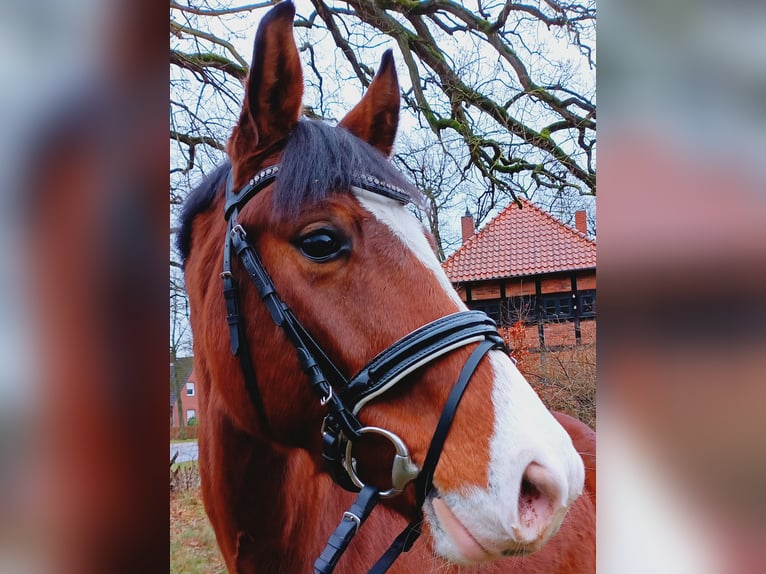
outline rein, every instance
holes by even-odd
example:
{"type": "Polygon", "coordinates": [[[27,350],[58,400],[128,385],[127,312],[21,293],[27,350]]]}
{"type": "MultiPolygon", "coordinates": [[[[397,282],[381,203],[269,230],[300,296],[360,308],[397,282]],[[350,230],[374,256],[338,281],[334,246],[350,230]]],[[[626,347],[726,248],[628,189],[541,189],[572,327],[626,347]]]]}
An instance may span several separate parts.
{"type": "MultiPolygon", "coordinates": [[[[239,190],[234,191],[232,171],[228,175],[224,216],[228,223],[224,252],[222,277],[232,353],[238,357],[247,390],[257,412],[263,432],[270,435],[270,427],[260,393],[239,307],[238,287],[231,268],[232,252],[237,255],[276,325],[282,329],[296,350],[301,368],[308,378],[308,383],[328,410],[322,426],[322,454],[327,468],[335,482],[347,490],[359,493],[358,499],[346,513],[314,565],[314,574],[330,574],[350,542],[379,500],[399,495],[409,482],[415,481],[416,506],[420,515],[404,529],[368,574],[384,574],[401,553],[410,549],[420,533],[423,503],[433,489],[432,478],[460,400],[482,358],[492,349],[507,349],[492,320],[483,313],[476,311],[463,311],[442,317],[413,331],[376,356],[354,377],[347,379],[280,297],[255,248],[237,219],[240,209],[253,197],[277,179],[280,167],[277,163],[261,171],[239,190]],[[356,416],[363,406],[392,388],[409,374],[440,357],[457,349],[477,342],[449,395],[433,436],[422,469],[414,463],[403,440],[387,429],[364,426],[356,416]],[[365,434],[378,434],[390,441],[396,450],[392,466],[392,487],[382,491],[364,483],[357,474],[352,453],[353,443],[365,434]]],[[[354,186],[407,204],[411,199],[405,191],[371,176],[358,173],[353,179],[354,186]]]]}

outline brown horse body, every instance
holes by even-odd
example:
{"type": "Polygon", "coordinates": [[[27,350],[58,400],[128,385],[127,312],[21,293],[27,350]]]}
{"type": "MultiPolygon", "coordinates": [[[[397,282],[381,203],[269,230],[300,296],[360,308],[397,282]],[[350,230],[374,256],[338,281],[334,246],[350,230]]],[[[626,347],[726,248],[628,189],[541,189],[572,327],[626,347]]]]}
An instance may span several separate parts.
{"type": "MultiPolygon", "coordinates": [[[[280,162],[279,178],[244,206],[238,219],[252,241],[281,296],[347,377],[357,372],[372,358],[408,333],[436,319],[464,309],[433,254],[421,227],[402,205],[341,183],[345,173],[362,171],[398,185],[407,185],[386,159],[392,148],[398,122],[399,90],[392,58],[388,53],[362,101],[335,128],[299,119],[302,94],[302,71],[292,34],[293,6],[285,2],[272,9],[259,26],[242,115],[227,147],[236,190],[261,169],[280,162]],[[318,246],[331,252],[319,261],[311,255],[318,246]],[[313,188],[327,180],[327,190],[313,188]]],[[[239,283],[240,309],[268,424],[265,430],[248,393],[237,358],[231,354],[220,275],[225,224],[222,186],[229,169],[225,167],[213,177],[204,195],[191,201],[180,238],[195,337],[195,364],[200,400],[200,465],[204,502],[229,570],[238,573],[307,573],[354,496],[333,483],[322,465],[320,429],[326,410],[308,387],[293,347],[271,318],[237,261],[231,268],[239,283]]],[[[472,572],[586,573],[595,571],[595,498],[578,495],[595,481],[593,432],[571,418],[553,419],[506,356],[491,350],[474,372],[455,417],[433,478],[434,490],[423,505],[425,537],[394,564],[390,572],[459,571],[461,562],[472,572]]],[[[359,412],[363,424],[387,429],[404,439],[416,464],[421,465],[448,394],[472,350],[474,343],[454,350],[414,372],[359,412]]],[[[365,573],[409,520],[418,516],[412,484],[400,496],[380,503],[340,560],[336,573],[365,573]]],[[[390,458],[379,445],[361,443],[353,452],[367,482],[382,485],[390,473],[390,458]]]]}

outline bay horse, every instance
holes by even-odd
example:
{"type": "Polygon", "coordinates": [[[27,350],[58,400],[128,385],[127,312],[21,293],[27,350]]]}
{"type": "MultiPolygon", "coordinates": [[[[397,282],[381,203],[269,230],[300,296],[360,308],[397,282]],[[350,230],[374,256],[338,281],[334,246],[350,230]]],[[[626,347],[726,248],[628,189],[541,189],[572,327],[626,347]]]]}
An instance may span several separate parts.
{"type": "Polygon", "coordinates": [[[419,543],[400,536],[411,548],[379,572],[411,573],[416,571],[569,574],[595,571],[595,516],[593,494],[580,496],[595,480],[592,467],[586,475],[578,443],[591,448],[592,431],[573,419],[553,418],[507,356],[489,318],[466,309],[440,266],[422,226],[404,205],[418,194],[389,161],[398,125],[400,94],[393,58],[389,50],[361,101],[335,127],[301,117],[302,69],[293,35],[294,5],[286,1],[272,8],[259,24],[241,114],[226,147],[229,158],[189,196],[178,238],[190,303],[200,407],[199,460],[204,504],[230,573],[309,573],[328,552],[334,556],[316,572],[365,573],[409,520],[411,532],[425,532],[419,543]],[[381,504],[371,513],[357,509],[363,496],[381,504]],[[342,557],[324,541],[344,538],[342,557]]]}

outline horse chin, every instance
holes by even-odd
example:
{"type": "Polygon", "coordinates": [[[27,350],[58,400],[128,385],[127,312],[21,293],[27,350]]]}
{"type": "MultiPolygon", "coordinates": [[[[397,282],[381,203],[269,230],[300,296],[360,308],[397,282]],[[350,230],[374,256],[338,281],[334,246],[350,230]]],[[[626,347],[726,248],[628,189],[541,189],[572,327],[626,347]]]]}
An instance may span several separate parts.
{"type": "Polygon", "coordinates": [[[477,512],[474,505],[469,503],[468,499],[452,494],[443,497],[435,492],[424,502],[424,512],[432,537],[435,554],[452,563],[467,565],[483,563],[513,556],[524,556],[539,551],[558,530],[561,521],[557,521],[548,528],[533,537],[527,536],[526,540],[520,540],[519,532],[512,528],[507,530],[499,527],[497,516],[483,516],[482,512],[477,512]]]}

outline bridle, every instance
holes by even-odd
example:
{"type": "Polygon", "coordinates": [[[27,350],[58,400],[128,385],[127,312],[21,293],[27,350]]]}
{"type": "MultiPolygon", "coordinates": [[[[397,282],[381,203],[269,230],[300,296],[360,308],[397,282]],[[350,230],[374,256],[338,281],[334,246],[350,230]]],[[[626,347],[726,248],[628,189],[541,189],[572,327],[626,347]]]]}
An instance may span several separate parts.
{"type": "MultiPolygon", "coordinates": [[[[254,366],[246,340],[243,318],[240,314],[237,283],[232,273],[232,253],[236,253],[276,325],[282,329],[296,350],[300,365],[311,387],[327,411],[322,427],[322,453],[327,469],[336,483],[348,490],[361,494],[343,518],[314,565],[314,574],[329,574],[379,499],[399,495],[410,481],[415,481],[416,508],[421,509],[426,497],[433,490],[432,478],[456,410],[470,379],[484,355],[493,349],[507,349],[492,320],[480,311],[462,311],[442,317],[413,331],[379,354],[351,379],[346,378],[280,297],[256,250],[236,218],[244,205],[259,192],[276,180],[281,166],[275,164],[261,171],[238,191],[234,191],[232,170],[228,175],[224,216],[228,222],[222,272],[232,353],[238,357],[248,393],[255,407],[263,432],[269,434],[270,428],[256,380],[254,366]],[[457,349],[477,342],[448,397],[421,469],[412,460],[407,447],[400,437],[386,429],[363,425],[356,416],[363,406],[386,392],[412,372],[457,349]],[[391,442],[396,452],[393,460],[391,489],[383,490],[366,484],[358,477],[352,453],[353,443],[366,434],[377,434],[391,442]]],[[[373,574],[383,574],[402,552],[409,550],[420,533],[422,514],[403,531],[369,572],[373,574]]],[[[351,189],[357,188],[393,199],[402,204],[410,203],[410,195],[403,190],[366,174],[356,174],[351,189]]]]}

